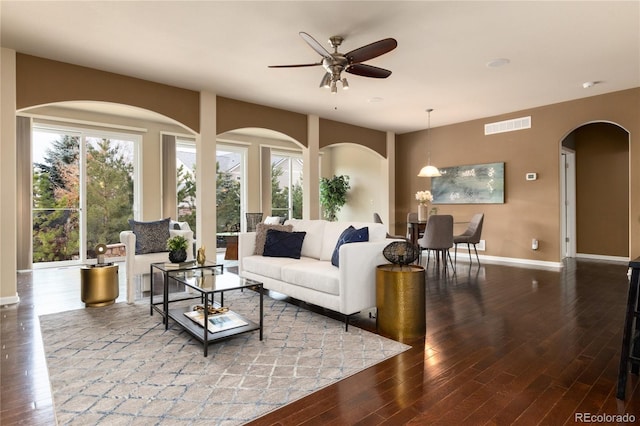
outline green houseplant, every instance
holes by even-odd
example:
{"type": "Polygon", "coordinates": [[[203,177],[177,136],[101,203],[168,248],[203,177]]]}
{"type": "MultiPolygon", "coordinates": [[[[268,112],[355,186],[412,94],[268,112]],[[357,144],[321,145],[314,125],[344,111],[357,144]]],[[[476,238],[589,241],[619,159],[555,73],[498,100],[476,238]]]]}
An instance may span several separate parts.
{"type": "Polygon", "coordinates": [[[330,221],[336,221],[338,211],[346,204],[347,198],[347,192],[350,188],[349,180],[349,176],[346,175],[334,176],[330,178],[321,178],[320,183],[320,200],[323,210],[325,218],[330,221]]]}
{"type": "Polygon", "coordinates": [[[166,247],[169,251],[169,260],[174,263],[184,262],[186,260],[187,256],[188,240],[179,234],[168,239],[166,247]]]}

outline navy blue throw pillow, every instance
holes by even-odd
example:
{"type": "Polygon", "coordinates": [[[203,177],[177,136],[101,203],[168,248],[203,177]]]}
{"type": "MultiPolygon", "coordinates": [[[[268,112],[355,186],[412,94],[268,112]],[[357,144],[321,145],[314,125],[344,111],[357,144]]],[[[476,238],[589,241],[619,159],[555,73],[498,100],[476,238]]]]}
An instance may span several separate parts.
{"type": "Polygon", "coordinates": [[[353,226],[349,226],[348,228],[343,231],[338,240],[332,256],[331,262],[333,266],[339,267],[339,250],[342,245],[347,243],[364,242],[369,241],[369,232],[368,227],[364,227],[356,230],[353,226]]]}
{"type": "Polygon", "coordinates": [[[298,259],[301,257],[301,249],[306,233],[307,232],[289,232],[272,229],[267,229],[266,239],[264,247],[263,256],[272,257],[284,257],[298,259]]]}

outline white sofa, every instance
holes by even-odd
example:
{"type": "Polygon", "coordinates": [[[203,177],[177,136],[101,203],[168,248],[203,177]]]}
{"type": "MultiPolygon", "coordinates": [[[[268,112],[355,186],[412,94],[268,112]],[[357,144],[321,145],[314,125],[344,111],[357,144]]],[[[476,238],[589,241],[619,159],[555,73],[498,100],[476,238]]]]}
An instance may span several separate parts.
{"type": "Polygon", "coordinates": [[[383,224],[354,222],[330,222],[323,220],[303,220],[291,219],[284,223],[293,225],[293,231],[306,231],[300,259],[269,257],[254,254],[256,236],[256,232],[240,233],[238,259],[240,276],[262,282],[265,288],[281,293],[299,300],[344,314],[346,326],[350,315],[376,306],[376,266],[387,263],[383,255],[383,248],[394,240],[386,238],[387,230],[383,224]],[[336,267],[331,264],[332,253],[341,234],[351,224],[357,229],[367,226],[369,230],[369,242],[363,242],[343,244],[339,249],[340,267],[336,267]]]}
{"type": "MultiPolygon", "coordinates": [[[[135,302],[136,294],[136,288],[141,292],[149,289],[149,276],[151,263],[168,262],[168,251],[142,254],[136,254],[136,236],[133,231],[129,230],[120,232],[120,240],[126,247],[125,262],[126,284],[127,303],[131,304],[135,302]]],[[[187,261],[194,260],[193,248],[194,242],[193,232],[187,222],[177,222],[171,221],[169,229],[170,238],[176,235],[181,235],[188,240],[187,261]]]]}

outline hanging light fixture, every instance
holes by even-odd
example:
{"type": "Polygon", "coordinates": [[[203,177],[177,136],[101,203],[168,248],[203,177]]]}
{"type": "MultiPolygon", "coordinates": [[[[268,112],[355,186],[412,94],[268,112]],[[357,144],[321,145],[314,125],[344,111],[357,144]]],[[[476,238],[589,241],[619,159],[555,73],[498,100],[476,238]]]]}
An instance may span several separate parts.
{"type": "MultiPolygon", "coordinates": [[[[442,175],[436,167],[431,165],[430,152],[428,154],[428,164],[421,169],[417,176],[422,177],[438,177],[442,175]]],[[[426,110],[428,114],[428,116],[427,141],[429,136],[430,126],[430,115],[433,110],[434,109],[430,108],[426,110]]]]}

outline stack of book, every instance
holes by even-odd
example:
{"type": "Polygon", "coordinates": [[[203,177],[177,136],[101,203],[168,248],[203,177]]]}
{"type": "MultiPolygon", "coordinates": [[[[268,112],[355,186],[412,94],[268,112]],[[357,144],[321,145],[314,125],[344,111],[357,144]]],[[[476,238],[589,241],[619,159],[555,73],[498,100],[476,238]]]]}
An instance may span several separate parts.
{"type": "Polygon", "coordinates": [[[165,262],[164,264],[164,268],[167,269],[182,269],[189,268],[195,266],[195,261],[189,261],[185,262],[180,262],[176,263],[172,262],[165,262]]]}
{"type": "MultiPolygon", "coordinates": [[[[217,314],[210,314],[208,317],[208,332],[214,333],[242,326],[249,324],[242,319],[239,315],[231,311],[217,314]]],[[[204,328],[204,310],[189,310],[183,314],[204,328]]]]}

